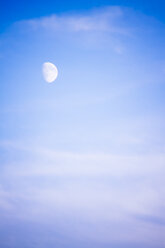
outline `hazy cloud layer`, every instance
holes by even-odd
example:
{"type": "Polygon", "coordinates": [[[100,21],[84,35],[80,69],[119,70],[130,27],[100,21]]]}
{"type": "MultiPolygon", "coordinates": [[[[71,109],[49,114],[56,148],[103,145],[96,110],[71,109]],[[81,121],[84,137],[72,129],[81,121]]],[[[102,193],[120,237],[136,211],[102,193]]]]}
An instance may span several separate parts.
{"type": "Polygon", "coordinates": [[[90,242],[118,242],[119,240],[123,242],[135,242],[141,244],[152,245],[156,244],[161,247],[165,227],[163,224],[165,220],[165,216],[163,212],[165,199],[164,194],[163,181],[165,158],[164,154],[136,156],[126,156],[106,154],[76,154],[72,152],[61,152],[42,148],[29,148],[22,145],[20,150],[17,144],[14,149],[12,144],[6,146],[16,154],[24,151],[27,157],[33,157],[34,162],[29,161],[25,162],[18,158],[14,163],[6,164],[1,174],[1,181],[5,183],[1,187],[0,195],[1,199],[0,203],[1,211],[11,215],[15,218],[22,221],[29,221],[51,224],[59,232],[64,235],[64,239],[68,237],[74,239],[75,232],[78,234],[77,243],[84,239],[90,242]]]}

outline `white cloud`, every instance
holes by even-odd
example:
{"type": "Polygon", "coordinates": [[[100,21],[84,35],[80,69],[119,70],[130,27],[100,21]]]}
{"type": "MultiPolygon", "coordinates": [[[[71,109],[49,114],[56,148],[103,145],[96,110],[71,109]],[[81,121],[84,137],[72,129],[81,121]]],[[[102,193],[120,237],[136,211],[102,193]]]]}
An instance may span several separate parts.
{"type": "Polygon", "coordinates": [[[128,35],[128,29],[125,27],[121,27],[120,22],[122,19],[124,15],[123,9],[119,7],[106,7],[106,8],[95,10],[91,12],[88,12],[80,14],[73,14],[53,15],[46,17],[24,21],[21,23],[29,25],[32,29],[34,29],[43,28],[48,30],[55,31],[65,31],[78,32],[82,31],[86,32],[93,31],[107,32],[128,35]]]}

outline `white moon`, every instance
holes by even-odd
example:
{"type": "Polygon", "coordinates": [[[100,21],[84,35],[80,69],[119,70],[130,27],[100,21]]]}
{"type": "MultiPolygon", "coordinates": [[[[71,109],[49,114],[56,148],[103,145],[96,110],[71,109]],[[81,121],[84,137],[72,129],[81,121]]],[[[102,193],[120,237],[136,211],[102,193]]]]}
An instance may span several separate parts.
{"type": "Polygon", "coordinates": [[[45,62],[43,65],[42,70],[44,78],[46,82],[51,83],[55,80],[56,80],[57,76],[58,76],[58,72],[57,67],[53,64],[49,62],[45,62]]]}

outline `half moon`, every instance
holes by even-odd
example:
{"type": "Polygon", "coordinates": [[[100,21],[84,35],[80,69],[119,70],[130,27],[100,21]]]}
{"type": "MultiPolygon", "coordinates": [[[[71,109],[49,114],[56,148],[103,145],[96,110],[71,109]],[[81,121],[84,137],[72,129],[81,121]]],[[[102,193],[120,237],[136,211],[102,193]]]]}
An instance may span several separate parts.
{"type": "Polygon", "coordinates": [[[46,82],[51,83],[56,80],[57,76],[58,76],[58,72],[57,67],[53,64],[49,62],[45,62],[43,65],[42,70],[44,78],[46,82]]]}

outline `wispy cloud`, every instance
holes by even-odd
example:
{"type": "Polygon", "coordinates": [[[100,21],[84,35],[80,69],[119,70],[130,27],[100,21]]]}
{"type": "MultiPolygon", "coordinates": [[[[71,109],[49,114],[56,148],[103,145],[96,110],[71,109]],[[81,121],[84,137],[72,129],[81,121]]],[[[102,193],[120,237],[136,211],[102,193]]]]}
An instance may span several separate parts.
{"type": "Polygon", "coordinates": [[[91,31],[95,31],[106,32],[122,34],[128,34],[128,29],[121,27],[120,22],[122,19],[124,15],[122,8],[118,7],[107,7],[102,9],[97,10],[97,9],[89,13],[77,14],[73,14],[73,13],[69,15],[68,14],[60,15],[52,15],[48,17],[38,18],[40,19],[34,19],[27,21],[23,22],[26,24],[30,26],[31,28],[36,29],[41,28],[53,31],[65,31],[78,32],[82,31],[86,32],[91,31]]]}
{"type": "Polygon", "coordinates": [[[165,158],[164,154],[158,154],[138,156],[125,156],[101,153],[92,154],[90,153],[78,153],[62,151],[58,151],[42,147],[30,147],[27,145],[20,145],[9,142],[5,144],[6,148],[14,151],[14,154],[25,152],[27,153],[26,157],[33,157],[34,161],[27,161],[17,158],[14,163],[6,164],[1,175],[1,182],[5,181],[1,190],[1,202],[7,205],[0,204],[1,209],[7,214],[15,216],[15,218],[28,221],[33,220],[42,223],[51,222],[62,234],[65,230],[66,235],[73,238],[73,232],[70,231],[70,224],[81,237],[89,241],[102,242],[116,242],[121,239],[124,242],[133,242],[144,243],[148,245],[152,243],[156,244],[158,235],[162,241],[162,232],[165,225],[160,225],[161,231],[157,233],[157,220],[165,217],[159,210],[163,207],[165,189],[160,186],[163,181],[165,158]],[[152,218],[147,219],[147,216],[157,216],[152,222],[152,218]],[[70,221],[75,218],[79,221],[70,221]],[[111,231],[107,232],[107,226],[111,231]],[[7,188],[5,193],[3,188],[7,188]],[[152,242],[149,241],[152,236],[152,242]]]}
{"type": "MultiPolygon", "coordinates": [[[[11,180],[19,180],[22,184],[24,180],[32,180],[32,185],[28,184],[27,186],[33,189],[36,194],[40,194],[44,198],[46,197],[45,201],[48,202],[48,197],[51,202],[52,197],[49,194],[58,194],[60,187],[63,192],[59,193],[66,196],[71,190],[74,198],[79,195],[78,191],[82,192],[85,198],[92,197],[96,194],[96,198],[99,199],[103,196],[105,201],[110,200],[111,204],[117,201],[120,206],[121,198],[125,206],[125,203],[128,208],[133,207],[131,211],[137,212],[147,204],[145,208],[145,213],[149,212],[149,208],[153,205],[161,204],[161,200],[159,203],[159,196],[163,189],[158,185],[162,178],[165,168],[165,158],[164,154],[133,156],[106,154],[102,153],[98,154],[65,152],[56,151],[45,148],[21,146],[7,143],[7,147],[15,151],[15,153],[22,151],[32,155],[29,156],[34,158],[35,163],[31,161],[27,162],[18,159],[17,162],[6,165],[3,171],[3,176],[9,175],[8,176],[11,180]],[[43,189],[39,192],[40,190],[35,182],[35,178],[40,178],[40,177],[47,181],[51,179],[52,183],[51,188],[43,189]],[[60,180],[64,183],[63,187],[55,186],[55,181],[59,181],[60,180]],[[135,202],[141,202],[142,205],[130,204],[131,197],[133,197],[135,202]],[[98,192],[93,188],[96,184],[98,188],[98,192]],[[83,183],[84,179],[86,182],[86,187],[83,183]],[[137,189],[136,198],[134,194],[137,189]],[[124,200],[125,196],[129,199],[124,200]],[[124,185],[125,180],[128,182],[124,185]],[[160,192],[157,191],[159,187],[160,192]],[[100,191],[99,197],[97,195],[100,191]],[[70,185],[70,180],[72,181],[70,185]]],[[[76,203],[71,200],[73,207],[76,203]]],[[[64,197],[65,201],[69,198],[64,197]]]]}
{"type": "MultiPolygon", "coordinates": [[[[69,176],[88,176],[92,177],[105,176],[113,176],[117,177],[128,176],[142,176],[147,174],[147,176],[151,175],[155,176],[160,174],[160,172],[164,171],[165,157],[163,153],[154,154],[136,155],[130,155],[98,153],[83,153],[65,152],[47,149],[48,148],[21,147],[17,143],[14,147],[15,152],[22,151],[30,153],[40,158],[40,162],[37,162],[36,165],[23,165],[19,162],[20,165],[18,170],[12,170],[12,166],[7,169],[9,169],[8,174],[12,173],[18,176],[40,176],[44,175],[69,176]],[[45,159],[46,161],[46,166],[45,163],[45,159]]],[[[13,150],[13,144],[11,143],[8,147],[13,150]]]]}

